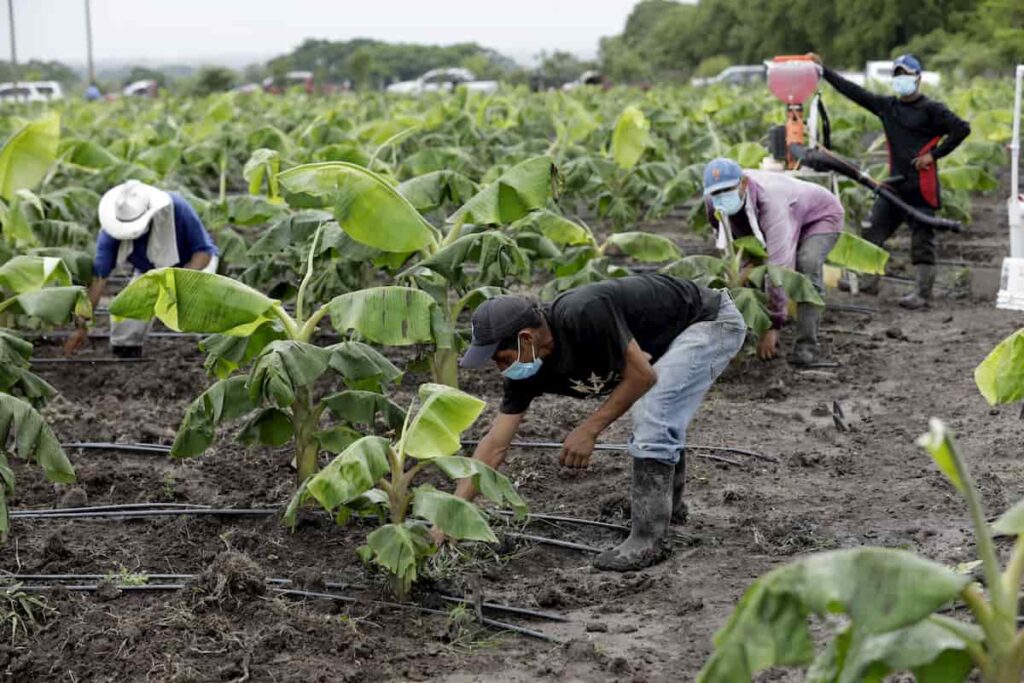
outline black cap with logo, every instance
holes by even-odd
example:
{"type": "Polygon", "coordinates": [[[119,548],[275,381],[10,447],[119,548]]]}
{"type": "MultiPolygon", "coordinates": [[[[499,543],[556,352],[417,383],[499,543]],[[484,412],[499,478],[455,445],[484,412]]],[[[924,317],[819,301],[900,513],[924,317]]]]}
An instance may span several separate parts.
{"type": "Polygon", "coordinates": [[[481,368],[489,362],[502,342],[517,334],[520,330],[532,326],[536,319],[537,305],[525,297],[509,295],[492,298],[482,303],[474,312],[472,319],[472,335],[471,344],[460,361],[460,366],[468,368],[481,368]]]}

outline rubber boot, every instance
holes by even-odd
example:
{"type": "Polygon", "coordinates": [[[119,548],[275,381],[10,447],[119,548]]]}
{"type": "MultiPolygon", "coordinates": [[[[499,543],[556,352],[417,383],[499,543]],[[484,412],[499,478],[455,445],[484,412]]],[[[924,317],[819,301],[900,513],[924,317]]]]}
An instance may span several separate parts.
{"type": "Polygon", "coordinates": [[[899,305],[905,309],[914,310],[920,310],[928,307],[936,277],[936,266],[929,264],[919,264],[917,267],[917,283],[916,290],[912,293],[899,299],[899,305]]]}
{"type": "Polygon", "coordinates": [[[652,565],[662,560],[667,555],[664,542],[672,511],[675,465],[648,458],[635,458],[633,462],[631,494],[631,532],[626,541],[614,548],[599,554],[592,564],[599,569],[613,571],[635,571],[652,565]]]}
{"type": "Polygon", "coordinates": [[[688,507],[684,499],[684,492],[686,480],[686,452],[684,448],[680,453],[680,458],[674,468],[672,487],[672,502],[671,523],[681,525],[686,523],[688,519],[688,507]]]}
{"type": "Polygon", "coordinates": [[[820,349],[819,336],[819,330],[822,311],[820,307],[807,303],[800,303],[797,307],[797,338],[794,347],[787,360],[792,366],[803,368],[826,367],[833,367],[837,364],[823,356],[820,349]]]}

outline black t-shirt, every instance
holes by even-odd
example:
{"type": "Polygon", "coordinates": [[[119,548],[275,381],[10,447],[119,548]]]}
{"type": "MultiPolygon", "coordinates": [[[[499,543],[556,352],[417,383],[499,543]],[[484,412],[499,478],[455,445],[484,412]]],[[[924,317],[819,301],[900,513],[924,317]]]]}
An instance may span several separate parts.
{"type": "Polygon", "coordinates": [[[700,287],[689,281],[662,274],[649,274],[607,280],[578,288],[561,295],[543,311],[554,338],[554,354],[545,360],[538,374],[526,380],[505,380],[501,413],[520,414],[526,411],[535,397],[547,392],[580,398],[589,398],[609,394],[618,383],[625,364],[625,349],[634,338],[642,350],[652,356],[652,363],[661,357],[680,333],[693,323],[716,319],[721,298],[720,293],[700,287]]]}

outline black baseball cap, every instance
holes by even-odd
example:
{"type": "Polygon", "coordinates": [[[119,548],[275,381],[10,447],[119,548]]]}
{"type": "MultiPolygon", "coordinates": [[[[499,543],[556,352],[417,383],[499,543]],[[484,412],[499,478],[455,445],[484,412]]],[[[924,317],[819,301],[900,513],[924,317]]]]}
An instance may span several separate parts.
{"type": "Polygon", "coordinates": [[[510,295],[504,295],[485,300],[474,312],[472,318],[472,335],[471,344],[460,361],[460,366],[467,368],[481,368],[491,361],[501,342],[511,337],[524,328],[532,326],[538,309],[536,304],[525,297],[510,295]]]}

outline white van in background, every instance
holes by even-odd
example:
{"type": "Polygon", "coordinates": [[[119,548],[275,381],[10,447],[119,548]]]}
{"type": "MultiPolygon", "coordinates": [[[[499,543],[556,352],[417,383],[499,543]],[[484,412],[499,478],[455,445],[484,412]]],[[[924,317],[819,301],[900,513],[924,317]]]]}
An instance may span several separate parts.
{"type": "Polygon", "coordinates": [[[0,102],[45,102],[63,99],[63,91],[60,83],[53,81],[19,81],[15,83],[0,83],[0,102]]]}

